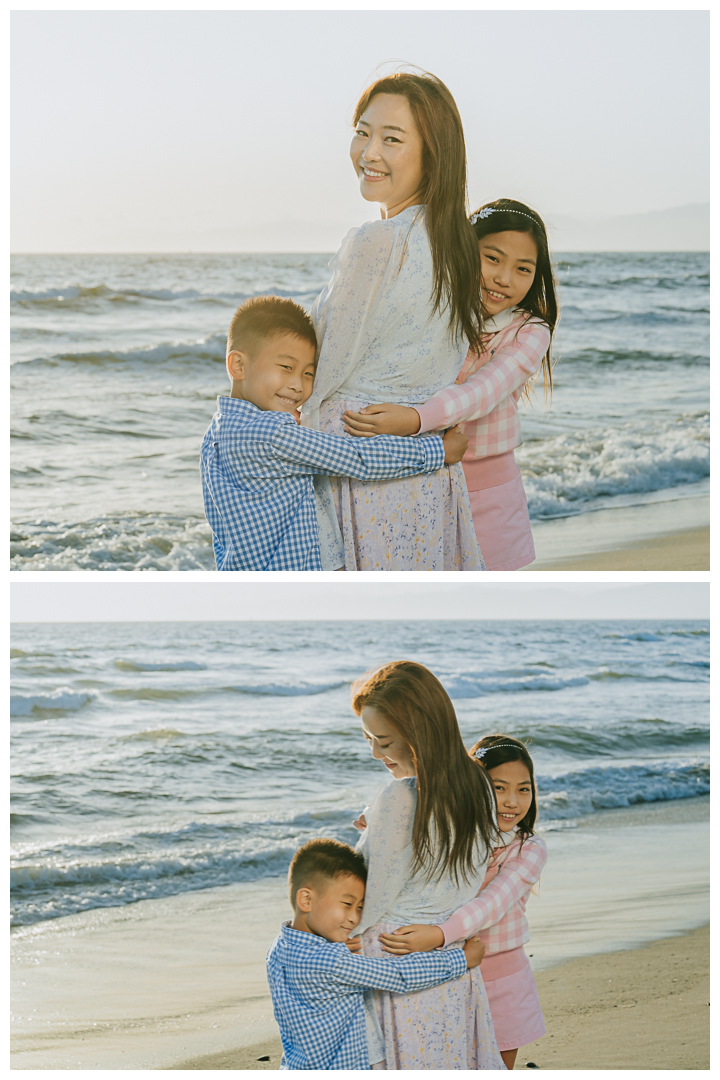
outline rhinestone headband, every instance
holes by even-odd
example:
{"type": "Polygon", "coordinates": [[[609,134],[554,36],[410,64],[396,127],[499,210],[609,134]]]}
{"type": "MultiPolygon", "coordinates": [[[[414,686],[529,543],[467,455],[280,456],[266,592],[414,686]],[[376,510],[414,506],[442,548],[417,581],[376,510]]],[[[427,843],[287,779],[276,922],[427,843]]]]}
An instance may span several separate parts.
{"type": "Polygon", "coordinates": [[[473,225],[479,220],[485,219],[495,212],[506,213],[511,213],[518,214],[526,217],[537,224],[537,219],[533,216],[517,210],[508,208],[495,208],[487,207],[472,215],[469,220],[470,224],[473,225]]]}
{"type": "Polygon", "coordinates": [[[474,757],[480,760],[483,758],[488,751],[503,748],[511,748],[517,750],[521,748],[514,744],[495,744],[491,746],[480,748],[474,752],[474,757]]]}

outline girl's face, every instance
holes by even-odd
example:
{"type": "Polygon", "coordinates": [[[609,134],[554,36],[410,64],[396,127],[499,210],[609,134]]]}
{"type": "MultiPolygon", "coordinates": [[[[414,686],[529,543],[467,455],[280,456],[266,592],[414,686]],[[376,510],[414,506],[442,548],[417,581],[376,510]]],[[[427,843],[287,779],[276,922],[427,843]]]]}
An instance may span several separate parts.
{"type": "Polygon", "coordinates": [[[497,805],[499,829],[502,833],[514,829],[527,813],[531,806],[533,793],[531,777],[527,767],[522,761],[516,760],[498,766],[488,771],[495,791],[497,805]]]}
{"type": "Polygon", "coordinates": [[[407,98],[401,95],[379,93],[372,98],[357,124],[351,144],[350,156],[360,181],[360,191],[364,199],[381,203],[384,218],[392,218],[410,206],[421,203],[424,180],[422,164],[423,140],[417,127],[407,98]]]}
{"type": "Polygon", "coordinates": [[[360,711],[364,737],[371,743],[373,757],[383,762],[386,767],[395,779],[410,777],[415,775],[415,766],[411,748],[385,716],[373,707],[367,705],[360,711]]]}
{"type": "Polygon", "coordinates": [[[479,241],[481,261],[483,306],[491,317],[517,305],[524,299],[533,283],[537,267],[538,253],[536,240],[527,232],[506,231],[487,235],[479,241]]]}

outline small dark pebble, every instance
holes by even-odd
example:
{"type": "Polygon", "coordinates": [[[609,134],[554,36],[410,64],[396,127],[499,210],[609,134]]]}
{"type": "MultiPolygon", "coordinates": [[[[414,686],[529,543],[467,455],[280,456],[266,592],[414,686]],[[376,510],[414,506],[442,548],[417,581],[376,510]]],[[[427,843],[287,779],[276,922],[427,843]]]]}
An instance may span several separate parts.
{"type": "Polygon", "coordinates": [[[269,1055],[265,1055],[258,1058],[257,1061],[270,1061],[270,1057],[269,1055]]]}
{"type": "Polygon", "coordinates": [[[532,1062],[527,1062],[526,1065],[527,1068],[530,1068],[535,1069],[540,1067],[536,1064],[537,1063],[532,1062]]]}

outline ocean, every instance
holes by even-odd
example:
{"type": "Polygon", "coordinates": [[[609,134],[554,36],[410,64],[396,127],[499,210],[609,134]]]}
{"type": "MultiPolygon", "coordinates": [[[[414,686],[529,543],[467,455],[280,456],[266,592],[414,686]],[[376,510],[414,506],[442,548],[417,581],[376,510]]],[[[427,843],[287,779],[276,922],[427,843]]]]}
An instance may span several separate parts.
{"type": "MultiPolygon", "coordinates": [[[[291,297],[308,307],[329,279],[328,255],[19,255],[12,258],[11,288],[13,448],[11,566],[17,570],[214,570],[209,529],[204,520],[198,470],[199,445],[214,410],[216,396],[228,391],[224,368],[225,334],[234,309],[248,297],[268,292],[291,297]]],[[[556,256],[563,315],[556,338],[555,393],[550,407],[539,389],[533,407],[524,407],[524,445],[518,453],[533,519],[539,520],[707,492],[709,468],[709,256],[704,253],[583,253],[556,256]]]]}
{"type": "Polygon", "coordinates": [[[296,847],[318,834],[353,842],[357,834],[350,824],[387,778],[385,767],[372,759],[350,704],[350,683],[364,671],[399,656],[424,662],[438,675],[452,697],[466,744],[498,730],[530,741],[538,778],[541,829],[565,834],[605,809],[686,799],[709,791],[709,635],[706,621],[640,621],[54,624],[15,624],[12,633],[12,926],[25,927],[62,916],[242,882],[259,882],[285,873],[296,847]]]}

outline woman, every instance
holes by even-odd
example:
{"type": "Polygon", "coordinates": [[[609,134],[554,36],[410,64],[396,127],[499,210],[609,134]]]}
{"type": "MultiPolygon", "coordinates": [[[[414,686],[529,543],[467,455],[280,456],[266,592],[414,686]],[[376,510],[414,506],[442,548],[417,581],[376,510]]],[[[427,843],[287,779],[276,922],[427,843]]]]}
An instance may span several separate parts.
{"type": "MultiPolygon", "coordinates": [[[[455,102],[444,84],[432,75],[400,73],[378,80],[363,94],[355,110],[351,157],[364,199],[380,204],[382,218],[350,231],[332,262],[333,277],[316,301],[312,313],[320,348],[314,393],[303,409],[303,424],[344,435],[342,413],[381,400],[413,406],[454,381],[470,346],[479,348],[482,328],[479,255],[473,231],[466,218],[466,161],[462,126],[455,102]]],[[[484,570],[476,539],[462,467],[457,465],[428,476],[374,483],[320,478],[317,483],[323,568],[354,570],[484,570]]]]}
{"type": "MultiPolygon", "coordinates": [[[[476,895],[484,876],[488,855],[497,838],[493,791],[479,762],[469,757],[463,744],[452,704],[440,682],[423,665],[402,661],[389,664],[353,686],[353,709],[362,719],[364,737],[371,743],[373,756],[383,761],[395,780],[380,792],[367,811],[367,826],[359,843],[369,867],[362,921],[359,928],[364,954],[382,956],[379,935],[411,923],[437,924],[476,895]]],[[[369,1012],[368,1037],[373,1067],[392,1069],[504,1069],[497,1045],[484,985],[476,970],[453,982],[411,995],[373,994],[382,1036],[372,1039],[373,1012],[369,1012]]]]}

